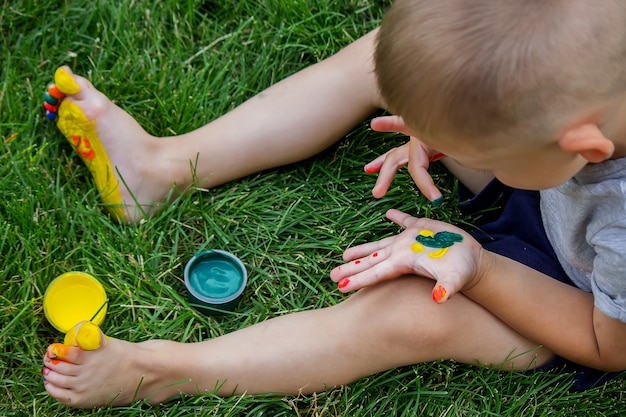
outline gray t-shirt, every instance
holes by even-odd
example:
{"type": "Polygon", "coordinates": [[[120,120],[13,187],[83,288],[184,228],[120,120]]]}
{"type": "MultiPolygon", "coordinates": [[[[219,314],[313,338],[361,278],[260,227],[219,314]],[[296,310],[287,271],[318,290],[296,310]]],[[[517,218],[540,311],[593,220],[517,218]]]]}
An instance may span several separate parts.
{"type": "Polygon", "coordinates": [[[572,179],[555,188],[541,191],[541,208],[543,223],[548,237],[564,270],[578,288],[594,294],[595,306],[606,315],[626,323],[626,157],[597,164],[589,164],[572,179]]]}

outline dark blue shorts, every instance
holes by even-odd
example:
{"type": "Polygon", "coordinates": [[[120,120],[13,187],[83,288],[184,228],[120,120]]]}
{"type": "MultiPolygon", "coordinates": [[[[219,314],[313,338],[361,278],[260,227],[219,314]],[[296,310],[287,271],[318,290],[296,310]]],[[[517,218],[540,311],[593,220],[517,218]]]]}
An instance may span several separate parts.
{"type": "MultiPolygon", "coordinates": [[[[495,180],[490,183],[478,194],[474,196],[461,185],[459,191],[460,207],[463,212],[477,218],[476,229],[469,231],[487,250],[517,261],[569,285],[574,285],[562,268],[544,231],[539,206],[539,192],[513,189],[495,180]]],[[[532,371],[560,371],[573,373],[573,389],[584,390],[613,378],[620,373],[608,373],[579,365],[557,356],[549,363],[532,371]]]]}

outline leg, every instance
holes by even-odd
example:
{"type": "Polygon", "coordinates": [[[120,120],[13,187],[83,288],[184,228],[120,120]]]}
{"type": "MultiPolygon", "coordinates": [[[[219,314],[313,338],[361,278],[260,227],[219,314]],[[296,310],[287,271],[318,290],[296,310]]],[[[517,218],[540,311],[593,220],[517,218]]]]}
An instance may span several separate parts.
{"type": "Polygon", "coordinates": [[[460,294],[441,306],[431,301],[432,281],[414,277],[407,277],[385,282],[361,291],[339,305],[324,309],[282,316],[212,340],[193,344],[182,344],[166,341],[154,341],[134,345],[113,338],[99,350],[90,352],[72,348],[67,358],[76,364],[46,361],[46,389],[53,397],[66,404],[81,407],[131,403],[138,384],[143,380],[137,399],[146,398],[155,404],[181,392],[193,395],[208,390],[223,395],[243,393],[309,393],[348,383],[360,377],[399,366],[441,359],[454,359],[464,363],[500,366],[504,369],[522,370],[546,363],[553,355],[517,334],[477,304],[460,294]]]}
{"type": "MultiPolygon", "coordinates": [[[[372,58],[376,30],[366,35],[335,55],[272,86],[224,116],[192,132],[178,136],[158,139],[147,134],[132,117],[116,106],[82,77],[73,76],[81,90],[64,98],[76,104],[93,124],[97,135],[108,156],[117,180],[125,210],[125,220],[132,222],[158,209],[154,203],[163,203],[173,186],[182,191],[196,180],[201,187],[212,187],[261,170],[305,159],[333,144],[375,109],[383,106],[374,78],[372,58]]],[[[72,133],[63,132],[71,141],[72,133]]],[[[64,123],[59,113],[59,126],[64,123]]]]}

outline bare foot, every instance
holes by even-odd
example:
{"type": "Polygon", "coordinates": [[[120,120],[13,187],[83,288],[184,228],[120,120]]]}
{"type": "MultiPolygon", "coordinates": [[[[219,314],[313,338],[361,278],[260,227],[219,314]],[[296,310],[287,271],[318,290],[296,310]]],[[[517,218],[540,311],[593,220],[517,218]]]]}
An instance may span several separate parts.
{"type": "Polygon", "coordinates": [[[136,401],[146,400],[152,404],[157,404],[179,394],[178,383],[175,379],[176,367],[168,352],[176,343],[171,341],[155,340],[136,344],[108,337],[99,349],[91,351],[59,344],[49,345],[44,360],[44,387],[49,394],[64,405],[79,408],[128,405],[136,401]]]}
{"type": "Polygon", "coordinates": [[[158,140],[149,134],[127,113],[114,104],[103,94],[94,88],[88,80],[74,74],[66,67],[61,67],[55,74],[56,91],[50,89],[44,100],[54,102],[54,98],[50,99],[50,92],[59,98],[56,105],[46,104],[49,118],[56,120],[59,129],[73,146],[92,174],[101,198],[113,216],[118,220],[132,223],[151,214],[159,209],[159,203],[163,203],[172,186],[172,182],[162,181],[154,172],[167,175],[167,169],[159,164],[166,161],[159,156],[158,140]]]}

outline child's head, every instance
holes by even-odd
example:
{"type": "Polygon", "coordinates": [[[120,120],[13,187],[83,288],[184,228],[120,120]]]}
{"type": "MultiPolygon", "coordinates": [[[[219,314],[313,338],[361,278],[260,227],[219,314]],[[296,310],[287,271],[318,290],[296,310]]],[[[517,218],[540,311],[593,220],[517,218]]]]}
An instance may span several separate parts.
{"type": "Polygon", "coordinates": [[[604,0],[600,2],[579,0],[397,0],[384,18],[380,29],[375,57],[377,77],[382,94],[392,112],[403,117],[408,127],[426,143],[463,142],[474,147],[489,148],[545,143],[558,137],[571,126],[595,117],[608,102],[626,91],[626,2],[619,0],[604,0]]]}

